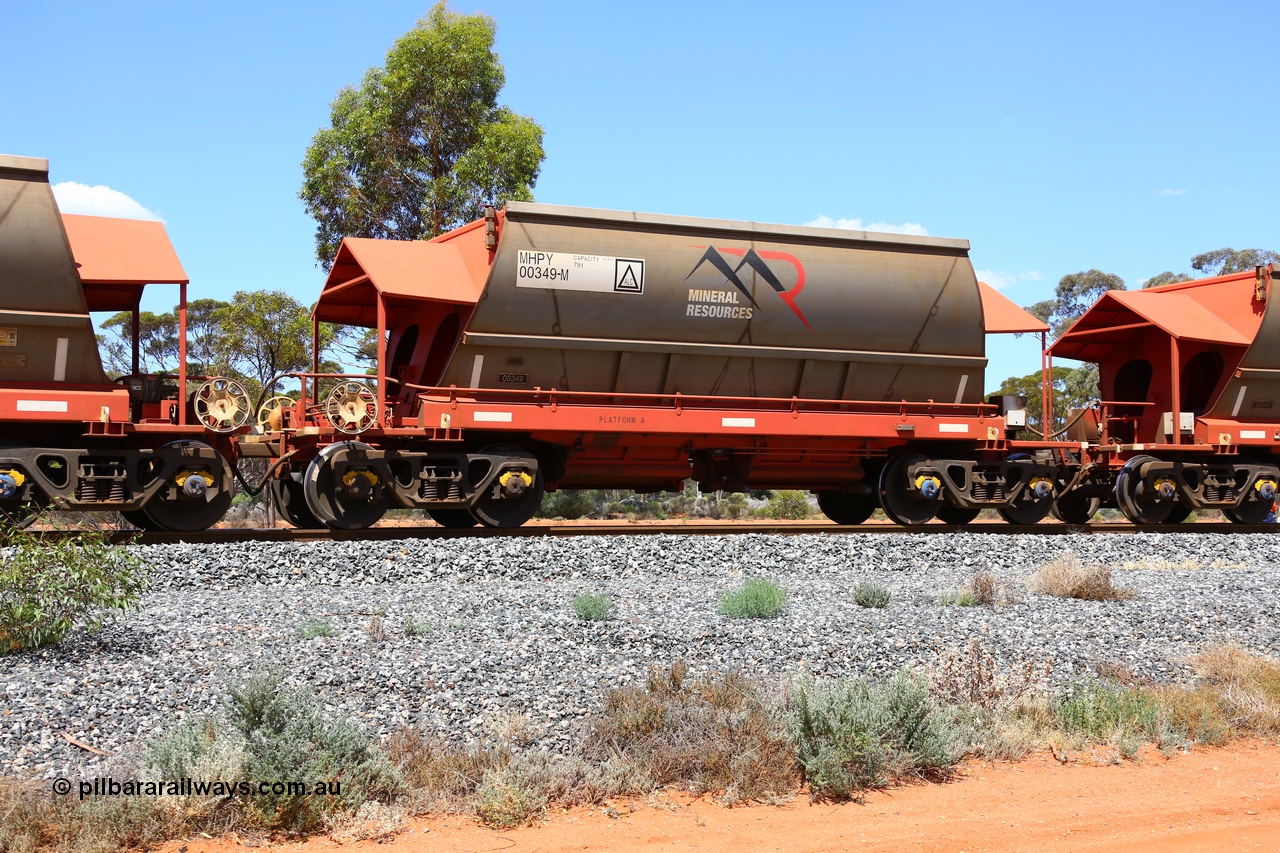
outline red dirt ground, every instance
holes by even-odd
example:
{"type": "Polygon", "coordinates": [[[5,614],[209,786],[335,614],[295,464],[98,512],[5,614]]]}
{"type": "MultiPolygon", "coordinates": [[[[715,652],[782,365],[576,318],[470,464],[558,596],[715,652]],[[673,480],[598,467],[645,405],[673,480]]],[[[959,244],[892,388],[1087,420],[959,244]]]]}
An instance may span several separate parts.
{"type": "Polygon", "coordinates": [[[1016,763],[969,763],[953,783],[915,785],[869,795],[863,804],[811,804],[801,797],[786,805],[726,808],[708,800],[674,796],[643,802],[557,812],[535,826],[509,831],[490,830],[469,817],[430,818],[411,821],[391,841],[342,843],[332,837],[281,843],[235,837],[167,845],[164,853],[209,853],[248,846],[308,853],[330,853],[337,850],[411,852],[503,851],[549,853],[708,851],[869,851],[921,851],[925,853],[1057,853],[1119,853],[1222,853],[1240,851],[1280,851],[1280,745],[1248,743],[1167,758],[1151,751],[1139,761],[1105,766],[1082,754],[1066,765],[1047,754],[1016,763]]]}

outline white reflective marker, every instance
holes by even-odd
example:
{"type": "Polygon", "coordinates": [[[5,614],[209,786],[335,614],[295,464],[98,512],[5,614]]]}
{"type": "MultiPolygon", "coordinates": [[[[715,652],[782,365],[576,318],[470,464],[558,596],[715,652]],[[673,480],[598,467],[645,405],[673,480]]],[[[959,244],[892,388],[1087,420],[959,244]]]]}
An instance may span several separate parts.
{"type": "Polygon", "coordinates": [[[22,412],[68,412],[68,402],[57,400],[22,400],[20,399],[16,401],[16,410],[22,412]]]}

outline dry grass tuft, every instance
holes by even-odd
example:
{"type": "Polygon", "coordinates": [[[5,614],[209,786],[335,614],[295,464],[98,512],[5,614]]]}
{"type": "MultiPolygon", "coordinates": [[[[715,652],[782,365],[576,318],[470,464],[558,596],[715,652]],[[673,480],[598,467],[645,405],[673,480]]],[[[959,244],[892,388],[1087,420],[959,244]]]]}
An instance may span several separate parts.
{"type": "Polygon", "coordinates": [[[687,667],[679,662],[667,670],[651,669],[646,686],[617,689],[606,696],[605,710],[587,736],[583,754],[590,760],[618,757],[635,765],[637,774],[651,779],[655,786],[679,784],[697,793],[714,793],[727,803],[753,800],[774,801],[789,795],[796,785],[795,752],[775,708],[767,701],[758,683],[738,673],[689,681],[687,667]]]}
{"type": "Polygon", "coordinates": [[[1052,660],[1040,665],[1028,660],[1016,668],[1002,669],[996,659],[988,651],[980,638],[974,637],[961,649],[950,649],[942,652],[929,672],[934,696],[947,704],[971,704],[987,710],[1042,698],[1047,693],[1048,676],[1052,671],[1052,660]]]}
{"type": "Polygon", "coordinates": [[[1137,596],[1131,588],[1115,586],[1110,567],[1098,564],[1084,565],[1074,552],[1067,552],[1038,569],[1030,578],[1028,584],[1032,591],[1057,597],[1094,601],[1113,601],[1128,600],[1137,596]]]}
{"type": "Polygon", "coordinates": [[[427,734],[420,729],[406,726],[393,732],[386,744],[388,757],[419,796],[418,807],[423,810],[446,812],[459,812],[480,789],[488,772],[504,768],[511,760],[511,751],[501,747],[461,746],[427,734]]]}
{"type": "Polygon", "coordinates": [[[1262,736],[1280,735],[1280,661],[1255,655],[1236,645],[1224,645],[1204,652],[1192,658],[1191,662],[1200,677],[1221,696],[1231,712],[1233,727],[1262,736]]]}
{"type": "Polygon", "coordinates": [[[1189,558],[1180,562],[1175,562],[1162,558],[1145,558],[1137,561],[1125,561],[1120,564],[1119,568],[1126,571],[1186,571],[1219,570],[1225,569],[1236,570],[1247,568],[1245,563],[1230,563],[1218,558],[1208,564],[1193,558],[1189,558]]]}
{"type": "Polygon", "coordinates": [[[1154,682],[1148,677],[1137,674],[1128,665],[1117,662],[1104,662],[1097,665],[1093,668],[1099,677],[1126,687],[1154,687],[1154,682]]]}
{"type": "Polygon", "coordinates": [[[53,847],[64,834],[53,802],[33,783],[20,782],[13,778],[0,777],[0,851],[32,851],[53,847]]]}

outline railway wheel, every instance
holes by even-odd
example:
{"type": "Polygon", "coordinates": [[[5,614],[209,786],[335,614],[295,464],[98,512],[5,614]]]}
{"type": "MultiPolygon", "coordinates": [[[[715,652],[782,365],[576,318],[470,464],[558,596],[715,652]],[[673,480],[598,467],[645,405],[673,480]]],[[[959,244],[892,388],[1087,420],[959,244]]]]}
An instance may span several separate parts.
{"type": "MultiPolygon", "coordinates": [[[[1035,476],[1010,504],[996,509],[1002,518],[1009,523],[1019,525],[1035,525],[1048,516],[1054,506],[1054,489],[1052,480],[1035,476]]],[[[1008,458],[1008,462],[1032,462],[1031,457],[1025,454],[1016,454],[1008,458]]]]}
{"type": "Polygon", "coordinates": [[[1256,500],[1243,502],[1239,507],[1223,509],[1223,515],[1235,524],[1264,524],[1272,511],[1272,503],[1256,500]]]}
{"type": "Polygon", "coordinates": [[[1178,505],[1172,493],[1161,494],[1161,489],[1167,492],[1172,488],[1172,483],[1151,487],[1144,483],[1140,471],[1143,465],[1157,460],[1152,456],[1141,455],[1130,458],[1116,477],[1115,490],[1117,505],[1128,519],[1135,524],[1145,525],[1160,524],[1170,516],[1178,505]]]}
{"type": "Polygon", "coordinates": [[[435,509],[427,512],[428,516],[443,527],[451,529],[467,529],[475,526],[480,523],[467,509],[435,509]]]}
{"type": "Polygon", "coordinates": [[[1245,501],[1238,506],[1224,510],[1224,515],[1233,522],[1239,524],[1258,524],[1265,523],[1270,519],[1274,520],[1272,512],[1276,504],[1277,494],[1277,482],[1279,478],[1274,471],[1260,475],[1254,482],[1245,501]]]}
{"type": "Polygon", "coordinates": [[[922,525],[933,519],[943,504],[938,498],[940,486],[935,478],[919,478],[922,482],[914,484],[908,480],[909,467],[924,460],[919,454],[901,454],[889,460],[882,470],[879,483],[880,504],[887,516],[896,523],[908,526],[922,525]]]}
{"type": "Polygon", "coordinates": [[[1163,521],[1164,524],[1172,525],[1181,524],[1190,516],[1192,509],[1189,505],[1179,502],[1174,507],[1171,513],[1163,521]]]}
{"type": "Polygon", "coordinates": [[[1071,492],[1060,495],[1053,503],[1052,514],[1063,523],[1080,525],[1087,524],[1100,509],[1101,501],[1097,498],[1087,498],[1077,492],[1071,492]]]}
{"type": "Polygon", "coordinates": [[[853,525],[862,524],[870,518],[877,507],[875,495],[871,494],[862,495],[829,491],[817,491],[816,496],[818,505],[822,512],[832,521],[841,525],[853,525]]]}
{"type": "Polygon", "coordinates": [[[323,525],[333,529],[357,530],[372,527],[384,514],[390,504],[386,489],[373,469],[347,468],[340,477],[335,472],[334,461],[339,456],[360,458],[372,448],[360,442],[345,441],[325,447],[311,462],[303,478],[305,502],[313,515],[323,525]]]}
{"type": "Polygon", "coordinates": [[[232,502],[233,472],[225,458],[213,448],[201,442],[184,440],[169,443],[160,449],[162,455],[177,454],[184,458],[173,478],[174,490],[167,484],[138,511],[149,524],[144,528],[185,532],[192,532],[207,529],[222,519],[232,502]]]}
{"type": "Polygon", "coordinates": [[[964,508],[945,503],[939,507],[936,517],[945,524],[956,526],[966,525],[976,519],[981,511],[981,507],[969,508],[964,508]]]}
{"type": "Polygon", "coordinates": [[[134,527],[140,530],[147,530],[153,528],[154,524],[141,509],[136,510],[131,510],[121,511],[120,514],[126,521],[134,527]]]}
{"type": "MultiPolygon", "coordinates": [[[[30,487],[29,495],[25,500],[20,496],[27,478],[19,468],[6,466],[0,462],[0,525],[24,528],[32,524],[48,504],[48,500],[33,483],[30,487]]],[[[0,440],[0,457],[5,449],[25,449],[29,446],[19,441],[7,440],[0,440]]]]}
{"type": "Polygon", "coordinates": [[[486,449],[482,453],[527,460],[534,473],[518,468],[509,468],[501,474],[474,505],[471,512],[480,523],[487,527],[502,528],[514,528],[520,526],[533,517],[540,507],[544,489],[541,468],[535,468],[536,460],[520,448],[509,445],[498,445],[486,449]]]}
{"type": "Polygon", "coordinates": [[[312,512],[306,501],[302,472],[291,472],[280,478],[273,478],[269,485],[275,505],[280,514],[289,524],[298,529],[320,529],[325,527],[312,512]]]}

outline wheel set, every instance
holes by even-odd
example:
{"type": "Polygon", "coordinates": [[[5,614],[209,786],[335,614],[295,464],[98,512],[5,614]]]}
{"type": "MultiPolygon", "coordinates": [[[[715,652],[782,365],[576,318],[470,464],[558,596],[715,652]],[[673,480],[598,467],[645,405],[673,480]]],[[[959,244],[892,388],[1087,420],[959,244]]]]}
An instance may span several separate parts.
{"type": "MultiPolygon", "coordinates": [[[[380,452],[369,444],[347,440],[324,447],[303,469],[285,472],[271,479],[268,491],[284,519],[296,528],[311,529],[359,530],[375,525],[392,505],[402,505],[392,497],[396,485],[387,481],[387,470],[380,452]]],[[[506,529],[521,526],[539,510],[544,490],[543,475],[532,456],[518,447],[498,444],[475,455],[491,462],[494,467],[484,487],[477,490],[469,507],[429,508],[427,515],[445,528],[464,529],[479,525],[506,529]]]]}

